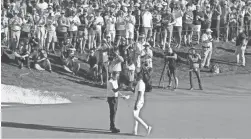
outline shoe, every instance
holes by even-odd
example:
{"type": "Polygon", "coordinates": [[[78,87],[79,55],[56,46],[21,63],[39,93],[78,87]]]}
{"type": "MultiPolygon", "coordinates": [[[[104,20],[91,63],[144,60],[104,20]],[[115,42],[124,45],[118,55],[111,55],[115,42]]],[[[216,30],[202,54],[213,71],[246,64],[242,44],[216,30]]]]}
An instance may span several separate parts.
{"type": "Polygon", "coordinates": [[[22,62],[19,66],[20,70],[21,69],[23,68],[23,64],[22,62]]]}
{"type": "Polygon", "coordinates": [[[193,90],[193,87],[192,87],[188,90],[193,90]]]}
{"type": "Polygon", "coordinates": [[[133,131],[132,135],[133,134],[134,135],[138,135],[137,132],[133,131]]]}
{"type": "Polygon", "coordinates": [[[203,89],[200,85],[199,89],[200,87],[200,90],[204,90],[203,89]]]}
{"type": "Polygon", "coordinates": [[[51,73],[52,73],[52,70],[51,69],[47,70],[51,73]]]}
{"type": "Polygon", "coordinates": [[[120,129],[114,128],[110,128],[110,131],[113,133],[119,133],[120,131],[120,129]]]}
{"type": "Polygon", "coordinates": [[[208,66],[204,66],[204,68],[208,69],[210,67],[208,66]]]}
{"type": "Polygon", "coordinates": [[[147,133],[147,135],[149,135],[152,129],[152,127],[150,126],[148,126],[147,133]]]}

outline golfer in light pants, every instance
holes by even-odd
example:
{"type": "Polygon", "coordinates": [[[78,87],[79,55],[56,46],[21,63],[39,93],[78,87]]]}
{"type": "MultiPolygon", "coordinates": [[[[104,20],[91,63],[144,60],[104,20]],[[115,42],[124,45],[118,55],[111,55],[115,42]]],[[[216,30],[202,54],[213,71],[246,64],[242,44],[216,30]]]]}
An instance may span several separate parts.
{"type": "Polygon", "coordinates": [[[211,34],[212,30],[210,29],[206,29],[206,33],[202,35],[202,39],[203,45],[202,44],[203,52],[203,60],[201,64],[202,67],[209,68],[210,64],[211,57],[212,53],[212,38],[211,34]]]}
{"type": "Polygon", "coordinates": [[[138,123],[142,124],[145,128],[147,131],[147,135],[149,135],[151,131],[152,127],[146,124],[139,116],[140,111],[144,104],[144,99],[145,87],[145,83],[143,81],[143,77],[142,73],[139,73],[137,77],[137,81],[138,81],[136,86],[135,89],[135,97],[136,99],[133,112],[134,117],[135,121],[134,129],[133,134],[136,135],[137,135],[138,127],[138,123]]]}
{"type": "Polygon", "coordinates": [[[242,28],[239,28],[239,34],[236,40],[236,50],[235,54],[237,59],[237,63],[238,65],[240,61],[240,57],[242,61],[241,62],[241,66],[245,66],[245,52],[248,41],[247,41],[245,33],[244,33],[242,28]]]}

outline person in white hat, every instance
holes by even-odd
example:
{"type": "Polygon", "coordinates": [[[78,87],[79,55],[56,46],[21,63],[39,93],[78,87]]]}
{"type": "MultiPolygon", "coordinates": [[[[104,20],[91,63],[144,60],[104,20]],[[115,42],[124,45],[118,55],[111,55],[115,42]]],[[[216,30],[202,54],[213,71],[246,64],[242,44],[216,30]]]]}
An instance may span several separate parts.
{"type": "Polygon", "coordinates": [[[18,16],[19,11],[18,13],[18,11],[14,11],[14,18],[13,16],[10,20],[9,18],[10,34],[11,46],[12,50],[16,50],[14,49],[18,48],[19,41],[21,32],[22,19],[18,16]]]}
{"type": "Polygon", "coordinates": [[[205,65],[205,68],[209,68],[210,64],[211,57],[212,53],[212,42],[213,40],[211,34],[213,31],[209,28],[205,30],[207,31],[203,34],[201,40],[202,38],[202,46],[203,54],[202,58],[203,58],[201,66],[204,67],[205,65]]]}
{"type": "Polygon", "coordinates": [[[240,59],[241,61],[241,66],[243,66],[244,67],[246,62],[245,59],[245,52],[247,45],[248,42],[246,34],[245,35],[244,30],[243,28],[239,28],[239,33],[236,39],[236,50],[235,54],[237,59],[237,64],[240,64],[240,59]]]}
{"type": "Polygon", "coordinates": [[[48,53],[49,49],[51,43],[52,46],[52,52],[55,53],[55,42],[57,42],[56,29],[57,24],[54,13],[52,12],[50,13],[49,14],[49,15],[46,20],[46,33],[47,31],[46,36],[46,50],[48,53]]]}
{"type": "Polygon", "coordinates": [[[134,50],[134,54],[135,52],[134,57],[136,69],[136,73],[139,73],[140,71],[141,66],[141,62],[139,61],[141,61],[141,57],[143,54],[143,49],[144,49],[143,45],[145,44],[146,40],[145,34],[144,36],[143,34],[139,36],[139,40],[136,44],[134,50]]]}

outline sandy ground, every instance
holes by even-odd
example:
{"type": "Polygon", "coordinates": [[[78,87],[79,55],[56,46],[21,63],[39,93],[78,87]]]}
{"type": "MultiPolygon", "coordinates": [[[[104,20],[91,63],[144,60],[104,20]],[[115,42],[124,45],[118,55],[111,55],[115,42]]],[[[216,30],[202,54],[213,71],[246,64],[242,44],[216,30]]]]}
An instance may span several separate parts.
{"type": "MultiPolygon", "coordinates": [[[[251,113],[250,109],[251,103],[251,74],[242,74],[244,75],[226,76],[222,76],[211,78],[203,78],[204,87],[204,91],[194,90],[188,92],[189,85],[187,80],[180,81],[180,89],[174,91],[158,89],[154,89],[153,92],[147,94],[146,103],[142,111],[142,116],[149,124],[153,126],[153,131],[149,138],[223,138],[250,139],[251,135],[250,131],[251,127],[251,113]]],[[[56,105],[39,105],[33,106],[27,105],[5,104],[10,106],[2,108],[2,137],[5,138],[97,138],[137,138],[131,135],[133,125],[132,108],[133,104],[132,100],[119,100],[119,105],[116,123],[121,130],[121,134],[113,134],[109,133],[109,112],[108,105],[105,99],[101,98],[105,96],[105,90],[88,86],[84,86],[85,92],[72,92],[69,97],[73,102],[72,104],[56,105]]],[[[141,125],[138,133],[144,136],[146,132],[141,125]]],[[[80,85],[74,89],[82,89],[80,85]]],[[[195,81],[195,87],[198,87],[196,83],[195,81]]]]}

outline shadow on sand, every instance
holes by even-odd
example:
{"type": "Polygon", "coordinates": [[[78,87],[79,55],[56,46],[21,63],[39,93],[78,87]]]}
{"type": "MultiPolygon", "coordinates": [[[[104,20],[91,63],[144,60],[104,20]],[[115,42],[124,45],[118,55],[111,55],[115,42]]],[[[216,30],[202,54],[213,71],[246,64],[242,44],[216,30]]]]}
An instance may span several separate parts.
{"type": "Polygon", "coordinates": [[[84,128],[65,127],[57,126],[44,125],[36,124],[27,124],[23,123],[7,122],[3,121],[2,123],[1,121],[2,127],[19,128],[26,129],[39,130],[56,131],[63,132],[80,133],[100,134],[115,135],[135,136],[135,135],[127,133],[112,133],[108,130],[102,129],[84,128]]]}

